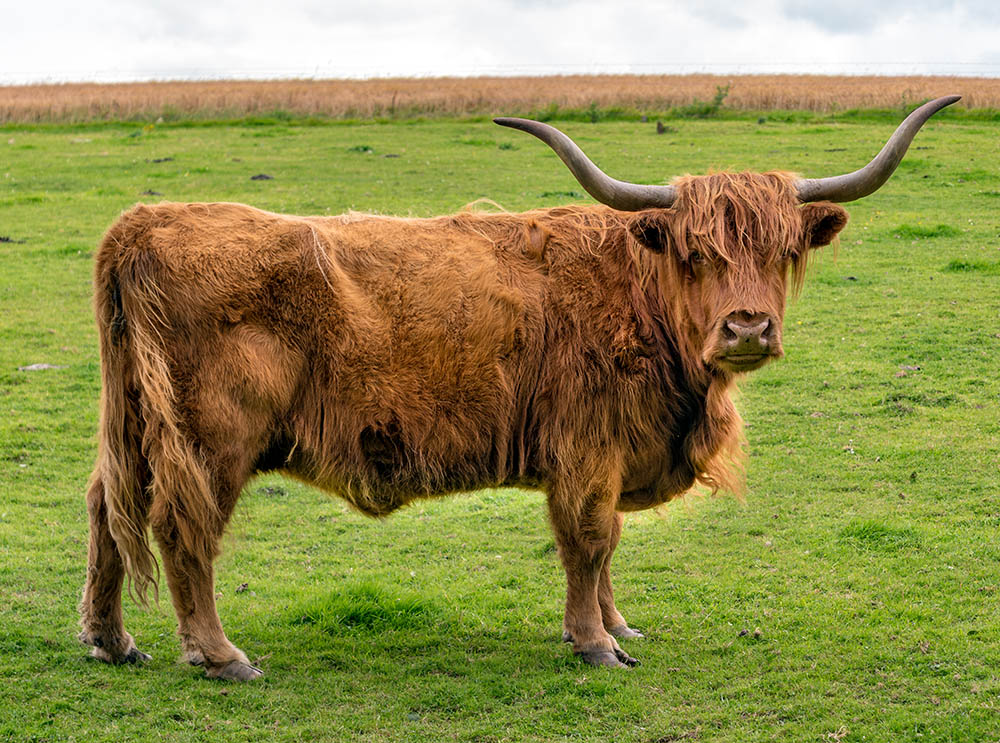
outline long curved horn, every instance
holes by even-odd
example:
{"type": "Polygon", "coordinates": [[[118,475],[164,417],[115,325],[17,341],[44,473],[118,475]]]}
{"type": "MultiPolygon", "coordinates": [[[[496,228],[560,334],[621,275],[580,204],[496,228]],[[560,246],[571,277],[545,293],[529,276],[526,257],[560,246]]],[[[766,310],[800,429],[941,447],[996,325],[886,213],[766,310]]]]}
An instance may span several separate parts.
{"type": "Polygon", "coordinates": [[[596,200],[615,209],[626,211],[635,211],[658,207],[662,208],[669,207],[677,197],[673,186],[638,185],[613,179],[598,168],[569,137],[553,127],[537,121],[515,118],[494,118],[495,123],[527,132],[537,137],[550,146],[568,167],[579,182],[596,200]]]}
{"type": "Polygon", "coordinates": [[[865,167],[848,174],[817,179],[800,179],[796,184],[798,199],[803,202],[826,200],[837,202],[850,202],[864,197],[874,192],[885,183],[897,167],[917,132],[930,116],[943,108],[960,100],[961,96],[954,95],[939,98],[923,105],[912,112],[899,126],[876,157],[865,167]]]}

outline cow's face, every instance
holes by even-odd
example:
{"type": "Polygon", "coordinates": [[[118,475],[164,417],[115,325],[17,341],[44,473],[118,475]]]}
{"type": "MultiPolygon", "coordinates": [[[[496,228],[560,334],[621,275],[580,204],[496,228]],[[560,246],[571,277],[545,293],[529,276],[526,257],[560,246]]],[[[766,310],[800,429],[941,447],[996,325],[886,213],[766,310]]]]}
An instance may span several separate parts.
{"type": "Polygon", "coordinates": [[[669,209],[653,209],[637,213],[628,226],[631,233],[645,248],[660,254],[660,289],[672,320],[708,368],[726,373],[749,372],[782,355],[782,323],[789,279],[796,285],[802,280],[808,251],[829,244],[846,223],[848,214],[840,206],[827,202],[799,205],[785,174],[719,174],[678,181],[678,201],[669,209]]]}

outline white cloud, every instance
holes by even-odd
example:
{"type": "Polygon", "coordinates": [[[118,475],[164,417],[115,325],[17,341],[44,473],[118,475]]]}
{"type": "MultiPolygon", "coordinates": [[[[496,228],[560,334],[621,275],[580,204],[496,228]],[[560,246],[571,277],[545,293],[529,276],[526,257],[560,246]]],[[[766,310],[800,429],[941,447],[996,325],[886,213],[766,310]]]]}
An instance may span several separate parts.
{"type": "Polygon", "coordinates": [[[23,5],[9,17],[0,57],[0,82],[78,79],[143,79],[147,78],[508,74],[574,72],[826,72],[882,74],[987,73],[1000,76],[1000,5],[993,0],[846,0],[840,4],[758,0],[735,4],[727,0],[707,0],[701,3],[580,0],[469,0],[465,2],[380,0],[347,5],[316,0],[196,2],[192,0],[153,0],[143,3],[101,0],[88,4],[56,1],[23,5]]]}

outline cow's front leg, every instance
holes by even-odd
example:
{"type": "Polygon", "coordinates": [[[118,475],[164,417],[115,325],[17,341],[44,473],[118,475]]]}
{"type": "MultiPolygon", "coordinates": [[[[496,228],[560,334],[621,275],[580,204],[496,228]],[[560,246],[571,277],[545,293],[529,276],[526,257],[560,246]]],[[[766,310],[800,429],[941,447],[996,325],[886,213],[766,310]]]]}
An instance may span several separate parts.
{"type": "MultiPolygon", "coordinates": [[[[563,629],[564,638],[573,642],[573,651],[589,664],[616,667],[635,665],[638,661],[623,651],[606,627],[599,588],[602,576],[620,533],[621,522],[614,509],[618,493],[613,483],[586,484],[570,477],[557,482],[549,493],[549,511],[559,553],[567,578],[567,593],[563,629]]],[[[611,622],[627,626],[617,611],[609,594],[610,601],[606,601],[611,622]]]]}
{"type": "MultiPolygon", "coordinates": [[[[598,602],[600,606],[603,626],[612,635],[620,639],[643,638],[642,632],[629,626],[623,616],[618,610],[615,604],[610,572],[610,565],[613,553],[619,541],[622,529],[623,513],[616,512],[612,529],[610,549],[601,569],[598,585],[598,602]]],[[[563,635],[563,642],[573,642],[573,636],[565,629],[563,635]]]]}
{"type": "Polygon", "coordinates": [[[612,529],[610,548],[601,569],[598,587],[598,597],[601,610],[603,624],[606,630],[615,637],[624,639],[645,637],[641,632],[628,626],[626,621],[615,605],[610,573],[610,566],[613,553],[620,539],[624,517],[622,513],[615,511],[612,529]]]}

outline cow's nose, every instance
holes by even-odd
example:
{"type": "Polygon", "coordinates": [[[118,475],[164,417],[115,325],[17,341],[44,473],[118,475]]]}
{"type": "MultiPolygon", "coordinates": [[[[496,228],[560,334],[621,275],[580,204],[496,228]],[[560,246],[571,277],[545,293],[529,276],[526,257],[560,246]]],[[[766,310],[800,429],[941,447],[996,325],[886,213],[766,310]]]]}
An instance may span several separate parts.
{"type": "Polygon", "coordinates": [[[772,325],[771,317],[766,313],[734,312],[726,318],[725,324],[728,354],[746,354],[767,353],[772,325]]]}

